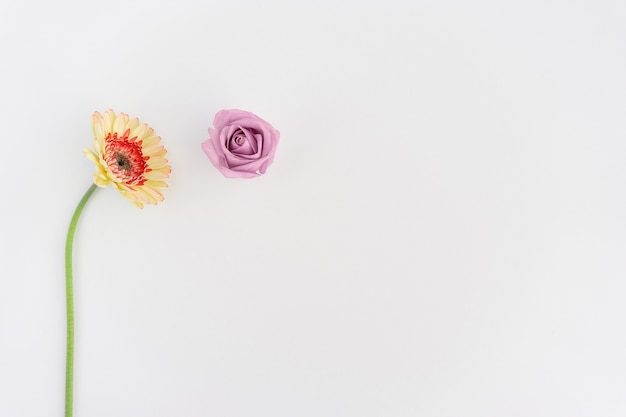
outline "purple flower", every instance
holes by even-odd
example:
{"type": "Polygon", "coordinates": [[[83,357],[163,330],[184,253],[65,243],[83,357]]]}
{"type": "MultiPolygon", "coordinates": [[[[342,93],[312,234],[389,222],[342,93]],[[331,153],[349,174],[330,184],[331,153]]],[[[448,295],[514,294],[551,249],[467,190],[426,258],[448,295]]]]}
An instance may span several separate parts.
{"type": "Polygon", "coordinates": [[[215,116],[213,124],[215,128],[209,128],[209,139],[202,143],[202,147],[212,164],[225,176],[231,178],[251,178],[264,174],[267,168],[273,161],[280,134],[268,123],[252,113],[240,110],[221,110],[215,116]]]}

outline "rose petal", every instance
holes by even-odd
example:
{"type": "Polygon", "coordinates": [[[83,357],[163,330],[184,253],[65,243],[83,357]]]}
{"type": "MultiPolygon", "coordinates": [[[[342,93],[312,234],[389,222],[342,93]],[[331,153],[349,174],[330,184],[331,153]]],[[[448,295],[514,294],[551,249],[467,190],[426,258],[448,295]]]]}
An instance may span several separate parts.
{"type": "MultiPolygon", "coordinates": [[[[216,145],[213,139],[209,139],[201,144],[202,148],[209,159],[214,166],[223,173],[223,169],[229,169],[227,164],[224,153],[220,148],[216,148],[216,145]]],[[[211,137],[216,137],[217,133],[213,129],[209,130],[211,137]],[[213,131],[213,133],[210,132],[213,131]]]]}
{"type": "Polygon", "coordinates": [[[233,124],[239,124],[238,121],[249,118],[254,120],[258,117],[252,113],[235,109],[231,110],[222,110],[217,113],[214,119],[213,125],[214,123],[215,128],[219,129],[222,127],[227,126],[233,124]]]}
{"type": "MultiPolygon", "coordinates": [[[[243,161],[239,160],[235,161],[228,161],[230,168],[239,171],[243,171],[257,173],[263,165],[269,158],[263,158],[258,160],[250,161],[243,161]]],[[[228,156],[227,159],[228,160],[228,156]]]]}
{"type": "Polygon", "coordinates": [[[230,178],[253,178],[258,176],[260,175],[254,172],[238,171],[230,169],[219,169],[219,170],[225,177],[230,178]]]}

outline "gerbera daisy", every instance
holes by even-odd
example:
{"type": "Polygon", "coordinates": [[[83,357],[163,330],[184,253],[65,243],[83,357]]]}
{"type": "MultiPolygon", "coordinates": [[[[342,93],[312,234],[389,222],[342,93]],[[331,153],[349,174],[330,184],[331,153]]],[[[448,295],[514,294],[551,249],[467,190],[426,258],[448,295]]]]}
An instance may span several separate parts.
{"type": "Polygon", "coordinates": [[[120,193],[138,207],[143,208],[143,204],[157,204],[165,199],[159,189],[168,187],[165,181],[169,178],[171,169],[165,156],[167,151],[161,144],[161,138],[154,134],[154,130],[146,124],[141,124],[137,118],[131,120],[127,114],[121,112],[118,116],[113,110],[107,110],[103,116],[99,112],[95,112],[92,117],[92,127],[94,135],[94,150],[84,149],[87,158],[95,162],[97,170],[93,177],[95,184],[100,187],[105,187],[112,184],[118,189],[120,193]]]}

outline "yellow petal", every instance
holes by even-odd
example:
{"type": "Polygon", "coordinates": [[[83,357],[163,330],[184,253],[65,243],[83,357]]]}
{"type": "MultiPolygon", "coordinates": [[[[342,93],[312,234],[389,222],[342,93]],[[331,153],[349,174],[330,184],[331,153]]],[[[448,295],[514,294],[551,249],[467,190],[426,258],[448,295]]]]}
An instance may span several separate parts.
{"type": "Polygon", "coordinates": [[[108,133],[113,132],[113,125],[115,121],[116,117],[115,112],[112,110],[107,110],[104,115],[103,120],[105,133],[108,133]]]}
{"type": "Polygon", "coordinates": [[[161,145],[154,145],[146,148],[145,145],[142,149],[143,154],[146,155],[150,155],[151,157],[156,156],[162,156],[166,153],[162,152],[166,149],[161,145]],[[159,154],[163,153],[163,155],[159,154]]]}
{"type": "Polygon", "coordinates": [[[103,140],[106,135],[105,133],[104,120],[102,116],[99,112],[95,112],[92,116],[92,129],[94,134],[94,138],[99,142],[103,140]]]}
{"type": "Polygon", "coordinates": [[[168,186],[168,184],[163,181],[161,181],[149,179],[149,180],[144,184],[152,188],[167,188],[168,186]]]}
{"type": "Polygon", "coordinates": [[[136,195],[143,201],[152,204],[157,204],[157,200],[152,194],[147,191],[145,187],[137,187],[136,191],[136,195]]]}
{"type": "Polygon", "coordinates": [[[169,161],[165,158],[161,157],[151,157],[148,161],[148,165],[151,169],[155,170],[167,166],[168,162],[169,161]]]}
{"type": "Polygon", "coordinates": [[[128,121],[129,116],[127,114],[121,113],[117,116],[113,125],[113,132],[116,132],[120,136],[125,132],[128,121]]]}
{"type": "Polygon", "coordinates": [[[132,133],[140,123],[138,118],[136,118],[131,121],[128,124],[126,128],[130,130],[131,132],[130,138],[131,138],[137,135],[133,135],[132,133]]]}
{"type": "Polygon", "coordinates": [[[103,178],[97,174],[94,174],[93,177],[94,182],[97,186],[102,187],[106,187],[110,184],[110,180],[106,179],[108,178],[103,178]]]}
{"type": "Polygon", "coordinates": [[[143,147],[148,147],[156,145],[160,143],[161,139],[159,136],[149,135],[143,135],[146,136],[142,139],[143,147]]]}
{"type": "Polygon", "coordinates": [[[142,140],[145,135],[147,131],[148,127],[146,124],[138,124],[132,128],[130,133],[130,137],[137,137],[137,141],[142,140]]]}
{"type": "Polygon", "coordinates": [[[86,148],[82,150],[84,151],[86,157],[92,161],[98,163],[99,161],[99,157],[90,149],[86,148]]]}
{"type": "Polygon", "coordinates": [[[170,175],[170,171],[168,170],[154,170],[144,174],[144,177],[149,180],[163,180],[168,179],[170,175]]]}

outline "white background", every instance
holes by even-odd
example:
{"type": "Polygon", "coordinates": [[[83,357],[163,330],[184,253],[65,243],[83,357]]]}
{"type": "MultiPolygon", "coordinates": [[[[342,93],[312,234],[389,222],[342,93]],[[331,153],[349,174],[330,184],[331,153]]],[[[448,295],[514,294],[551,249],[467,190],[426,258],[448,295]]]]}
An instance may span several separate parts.
{"type": "Polygon", "coordinates": [[[92,145],[90,114],[113,107],[152,125],[168,149],[173,172],[164,204],[139,211],[111,188],[98,190],[81,217],[75,244],[76,341],[75,416],[364,417],[626,416],[626,194],[626,7],[624,1],[452,1],[408,2],[320,1],[314,3],[221,1],[1,1],[0,8],[0,151],[1,194],[0,309],[0,416],[62,416],[65,352],[64,239],[72,211],[91,181],[94,166],[80,151],[92,145]],[[224,107],[252,111],[272,123],[282,134],[275,162],[265,176],[249,180],[225,179],[199,149],[216,112],[224,107]]]}

